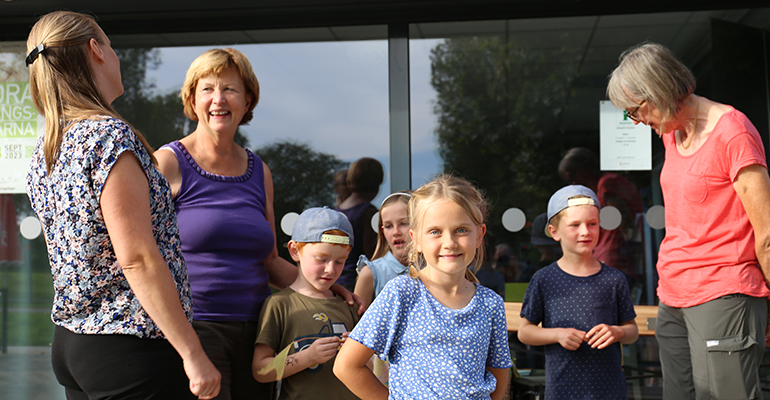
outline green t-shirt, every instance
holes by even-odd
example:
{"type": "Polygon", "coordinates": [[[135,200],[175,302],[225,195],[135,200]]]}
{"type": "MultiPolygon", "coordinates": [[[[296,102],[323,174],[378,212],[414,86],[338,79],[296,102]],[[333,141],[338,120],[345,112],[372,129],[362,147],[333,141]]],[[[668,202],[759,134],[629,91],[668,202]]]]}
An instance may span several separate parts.
{"type": "MultiPolygon", "coordinates": [[[[259,333],[255,343],[267,345],[277,353],[293,343],[290,355],[310,346],[315,339],[336,335],[340,337],[342,333],[351,331],[359,319],[356,313],[357,305],[350,306],[339,296],[329,299],[318,299],[308,297],[296,292],[289,287],[268,297],[261,311],[259,321],[259,333]]],[[[279,400],[297,399],[330,400],[358,399],[339,381],[332,371],[335,357],[325,363],[310,367],[303,371],[283,379],[281,385],[279,400]]]]}

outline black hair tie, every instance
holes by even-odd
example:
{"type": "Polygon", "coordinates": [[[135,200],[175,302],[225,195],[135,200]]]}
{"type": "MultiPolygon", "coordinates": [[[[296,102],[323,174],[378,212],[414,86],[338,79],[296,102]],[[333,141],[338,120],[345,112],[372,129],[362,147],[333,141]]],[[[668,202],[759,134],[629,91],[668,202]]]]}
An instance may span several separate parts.
{"type": "Polygon", "coordinates": [[[27,67],[37,59],[38,55],[44,51],[45,47],[42,43],[32,50],[26,58],[25,61],[27,67]]]}

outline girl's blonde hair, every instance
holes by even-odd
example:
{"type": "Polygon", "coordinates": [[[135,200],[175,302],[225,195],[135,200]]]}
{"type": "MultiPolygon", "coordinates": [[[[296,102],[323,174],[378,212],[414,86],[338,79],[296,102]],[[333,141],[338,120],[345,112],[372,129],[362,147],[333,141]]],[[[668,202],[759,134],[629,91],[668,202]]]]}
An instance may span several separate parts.
{"type": "Polygon", "coordinates": [[[241,79],[245,87],[247,95],[251,97],[251,102],[239,125],[247,125],[253,117],[253,111],[259,100],[260,90],[258,81],[251,64],[247,57],[241,52],[233,48],[219,48],[206,51],[195,59],[188,69],[180,94],[181,99],[184,106],[184,113],[190,120],[197,121],[198,117],[195,111],[193,103],[196,88],[200,79],[210,76],[219,76],[226,70],[231,68],[235,70],[241,79]]]}
{"type": "Polygon", "coordinates": [[[630,99],[629,94],[642,99],[651,105],[660,110],[662,122],[666,122],[675,118],[687,97],[696,90],[696,81],[691,71],[666,47],[656,43],[646,42],[626,50],[621,56],[619,64],[611,74],[607,89],[607,95],[615,107],[622,109],[636,108],[639,104],[630,99]]]}
{"type": "Polygon", "coordinates": [[[383,202],[378,213],[379,218],[378,221],[378,238],[375,250],[372,257],[372,261],[384,257],[390,250],[388,243],[383,231],[383,227],[382,210],[386,207],[395,203],[401,202],[407,205],[411,197],[410,191],[401,191],[399,192],[395,192],[388,196],[383,202]]]}
{"type": "MultiPolygon", "coordinates": [[[[122,119],[105,98],[90,66],[89,43],[92,38],[104,46],[100,30],[93,16],[67,11],[57,11],[45,15],[38,20],[32,28],[27,41],[27,53],[42,44],[45,48],[29,65],[31,97],[39,113],[45,117],[44,154],[47,171],[50,173],[59,155],[64,132],[71,123],[100,116],[105,116],[122,119]]],[[[135,134],[148,152],[152,155],[152,149],[142,134],[132,127],[135,134]]]]}
{"type": "MultiPolygon", "coordinates": [[[[470,218],[474,224],[480,227],[485,222],[487,213],[487,203],[481,191],[464,179],[450,175],[444,174],[437,176],[434,180],[414,191],[408,205],[408,212],[411,228],[419,237],[424,221],[424,216],[428,208],[437,202],[444,200],[449,200],[458,205],[470,218]]],[[[416,250],[413,239],[409,252],[410,274],[413,278],[417,278],[420,272],[426,265],[424,256],[416,250]]],[[[475,273],[480,269],[484,259],[484,238],[480,242],[470,268],[466,269],[466,279],[474,283],[478,283],[475,273]]]]}

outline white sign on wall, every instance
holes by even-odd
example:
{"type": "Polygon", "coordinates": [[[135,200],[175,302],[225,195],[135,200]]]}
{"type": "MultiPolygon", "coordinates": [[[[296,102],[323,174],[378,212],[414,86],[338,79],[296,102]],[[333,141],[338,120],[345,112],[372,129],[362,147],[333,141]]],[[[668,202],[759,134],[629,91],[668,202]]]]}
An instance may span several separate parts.
{"type": "Polygon", "coordinates": [[[26,55],[26,46],[24,42],[0,42],[0,193],[25,193],[25,180],[33,150],[38,136],[44,134],[45,119],[39,114],[34,106],[29,89],[29,74],[24,62],[26,55]]]}
{"type": "Polygon", "coordinates": [[[627,117],[625,110],[616,109],[610,101],[600,101],[600,168],[604,171],[637,170],[650,170],[652,163],[651,149],[652,145],[652,132],[650,127],[643,124],[634,124],[632,120],[627,117]]]}

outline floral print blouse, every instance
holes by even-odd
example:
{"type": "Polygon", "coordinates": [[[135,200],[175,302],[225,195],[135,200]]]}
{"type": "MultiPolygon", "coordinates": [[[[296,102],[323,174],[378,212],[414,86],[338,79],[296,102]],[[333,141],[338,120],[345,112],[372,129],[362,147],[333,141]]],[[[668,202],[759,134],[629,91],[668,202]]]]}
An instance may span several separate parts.
{"type": "Polygon", "coordinates": [[[103,219],[100,207],[100,198],[104,184],[113,166],[124,151],[131,151],[138,159],[148,179],[153,233],[161,254],[168,264],[177,288],[182,306],[189,320],[193,314],[188,277],[181,249],[177,224],[170,191],[167,181],[154,166],[150,157],[129,125],[118,119],[107,117],[98,117],[73,123],[63,136],[59,155],[50,174],[46,171],[42,138],[37,142],[27,178],[27,191],[33,208],[43,226],[52,273],[55,296],[52,311],[52,322],[73,332],[83,334],[126,334],[146,338],[159,338],[164,336],[136,298],[126,279],[118,262],[103,219]]]}

